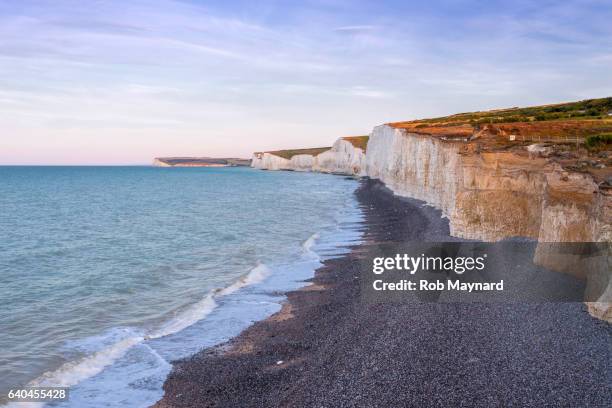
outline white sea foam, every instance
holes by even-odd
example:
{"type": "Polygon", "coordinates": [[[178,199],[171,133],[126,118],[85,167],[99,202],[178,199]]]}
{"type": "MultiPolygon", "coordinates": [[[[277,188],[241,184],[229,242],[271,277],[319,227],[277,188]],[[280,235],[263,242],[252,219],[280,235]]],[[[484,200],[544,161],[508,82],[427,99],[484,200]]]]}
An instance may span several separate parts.
{"type": "Polygon", "coordinates": [[[312,249],[316,242],[319,238],[320,237],[318,233],[315,233],[306,240],[302,245],[302,253],[310,258],[316,259],[317,261],[320,260],[320,256],[312,249]]]}
{"type": "MultiPolygon", "coordinates": [[[[59,368],[53,371],[46,372],[36,379],[28,383],[28,387],[71,387],[86,379],[91,377],[99,373],[127,352],[133,346],[140,343],[145,339],[141,336],[130,336],[112,345],[83,358],[65,363],[59,368]]],[[[7,405],[8,407],[23,408],[32,408],[45,406],[39,402],[32,402],[26,403],[20,402],[7,405]]]]}
{"type": "MultiPolygon", "coordinates": [[[[260,262],[256,267],[227,287],[212,291],[201,300],[186,309],[157,329],[145,335],[134,335],[126,337],[102,349],[80,359],[66,363],[56,370],[47,372],[29,383],[28,386],[35,387],[39,386],[54,387],[71,387],[88,378],[95,376],[122,356],[132,347],[144,341],[164,337],[181,331],[208,316],[218,305],[215,299],[231,294],[247,286],[259,283],[268,277],[272,271],[264,264],[260,262]]],[[[40,403],[20,403],[16,405],[12,404],[8,407],[31,408],[45,406],[40,403]]],[[[92,340],[101,341],[103,336],[95,336],[92,340]]],[[[85,339],[84,343],[92,343],[85,339]]]]}
{"type": "Polygon", "coordinates": [[[231,285],[225,288],[219,290],[214,294],[217,296],[225,296],[235,292],[240,289],[244,287],[252,285],[258,283],[262,281],[270,275],[270,270],[264,263],[260,263],[247,274],[242,277],[235,282],[231,285]]]}
{"type": "MultiPolygon", "coordinates": [[[[145,334],[136,332],[129,329],[122,329],[117,333],[118,329],[105,336],[97,336],[77,342],[72,346],[77,348],[91,350],[95,343],[106,345],[102,349],[78,360],[66,363],[56,370],[44,374],[27,385],[32,386],[73,386],[86,379],[98,374],[121,357],[131,348],[148,340],[164,337],[181,331],[208,316],[218,305],[217,300],[223,297],[234,293],[245,287],[262,282],[271,274],[270,268],[264,263],[260,263],[246,274],[225,288],[214,290],[207,294],[203,299],[184,310],[157,329],[145,334]],[[114,342],[108,346],[109,341],[114,342]]],[[[302,253],[309,258],[315,257],[319,260],[319,256],[313,249],[321,235],[314,234],[302,243],[302,253]]],[[[335,233],[336,242],[326,245],[339,249],[355,240],[359,240],[360,233],[355,237],[348,238],[342,234],[335,233]]],[[[45,406],[40,403],[21,403],[9,405],[9,407],[22,408],[37,408],[45,406]]],[[[161,356],[155,353],[158,358],[164,360],[161,356]]],[[[316,265],[311,267],[316,269],[316,265]]]]}
{"type": "Polygon", "coordinates": [[[81,359],[65,363],[59,369],[44,374],[36,380],[32,381],[29,385],[42,387],[46,386],[65,387],[69,387],[74,385],[86,378],[96,375],[118,358],[125,354],[128,349],[144,340],[143,336],[133,336],[124,339],[110,346],[81,359]]]}
{"type": "Polygon", "coordinates": [[[315,243],[318,238],[319,238],[319,234],[317,233],[315,233],[305,241],[302,245],[303,250],[306,252],[310,252],[312,247],[315,243]]]}
{"type": "Polygon", "coordinates": [[[154,331],[145,338],[148,339],[155,339],[176,333],[190,326],[209,315],[217,306],[217,304],[212,293],[210,293],[201,300],[180,313],[160,328],[154,331]]]}

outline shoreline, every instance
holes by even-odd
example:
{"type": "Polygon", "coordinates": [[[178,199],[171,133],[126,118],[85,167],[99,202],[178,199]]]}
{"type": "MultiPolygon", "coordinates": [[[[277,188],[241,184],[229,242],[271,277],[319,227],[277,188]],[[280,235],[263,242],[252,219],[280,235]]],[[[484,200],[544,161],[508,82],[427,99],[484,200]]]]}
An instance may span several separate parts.
{"type": "Polygon", "coordinates": [[[414,240],[457,241],[449,235],[448,220],[441,218],[441,212],[418,201],[396,197],[379,182],[364,179],[356,193],[365,217],[363,243],[354,247],[348,255],[326,261],[316,272],[311,285],[289,293],[281,311],[267,319],[256,323],[228,342],[177,362],[164,384],[165,395],[154,407],[289,406],[508,406],[543,406],[556,399],[569,406],[603,406],[608,401],[607,358],[611,326],[589,316],[583,303],[543,304],[443,304],[439,303],[367,304],[361,302],[359,292],[360,259],[380,243],[390,244],[414,240]]]}
{"type": "MultiPolygon", "coordinates": [[[[98,171],[102,175],[112,174],[121,179],[148,177],[143,184],[156,189],[158,185],[166,186],[159,196],[167,203],[172,201],[173,189],[168,187],[181,179],[186,195],[176,202],[194,202],[205,197],[210,205],[184,206],[180,212],[190,217],[178,216],[188,224],[181,233],[172,232],[171,236],[192,237],[189,242],[179,243],[155,232],[155,228],[146,228],[145,233],[153,233],[149,243],[166,245],[158,254],[137,257],[147,260],[150,270],[135,264],[107,280],[97,279],[102,288],[108,282],[126,289],[114,291],[115,285],[104,292],[111,306],[115,299],[126,300],[120,312],[140,314],[127,324],[119,312],[103,327],[89,326],[85,318],[80,324],[66,327],[66,336],[39,349],[21,347],[6,340],[7,363],[22,376],[1,377],[0,407],[8,401],[4,397],[10,389],[24,386],[64,384],[71,387],[69,406],[93,406],[124,403],[130,406],[150,406],[163,396],[162,385],[171,368],[170,361],[189,356],[204,348],[227,341],[258,320],[262,320],[280,310],[287,291],[300,288],[321,264],[321,257],[338,256],[350,250],[347,246],[359,242],[361,213],[354,195],[358,181],[315,175],[282,173],[266,174],[250,168],[221,170],[215,173],[151,173],[142,167],[118,171],[111,169],[98,171]],[[147,276],[165,276],[163,286],[151,279],[151,306],[140,309],[128,278],[139,276],[138,294],[149,289],[147,276]],[[217,210],[214,198],[243,186],[247,194],[231,194],[234,199],[223,198],[226,211],[217,210]],[[209,222],[204,216],[210,207],[215,208],[216,222],[209,222]],[[259,210],[256,217],[244,212],[245,205],[259,210]],[[220,189],[214,187],[220,171],[225,175],[220,189]],[[312,190],[325,192],[325,197],[311,197],[312,190]],[[287,185],[285,190],[275,191],[268,186],[287,185]],[[29,355],[38,360],[39,366],[27,362],[29,355]],[[226,215],[235,215],[230,226],[226,215]],[[173,291],[184,293],[181,297],[172,296],[173,291]],[[47,351],[57,359],[45,359],[47,351]],[[196,191],[196,196],[188,196],[187,191],[196,191]],[[24,351],[20,357],[11,350],[24,351]],[[268,202],[285,201],[272,206],[268,202]],[[262,192],[271,194],[265,199],[262,192]]],[[[107,257],[117,263],[130,258],[131,250],[124,255],[110,246],[112,253],[107,257]]],[[[69,169],[61,173],[79,176],[99,173],[87,170],[69,169]]],[[[171,218],[165,231],[172,231],[183,224],[171,218]]],[[[176,213],[173,205],[162,206],[161,213],[176,213]]],[[[150,200],[151,211],[157,211],[158,202],[150,200]]],[[[112,200],[122,209],[126,201],[112,200]]],[[[95,218],[95,211],[83,211],[95,218]]],[[[113,177],[105,177],[113,186],[113,177]]],[[[100,308],[97,313],[101,316],[105,309],[100,308]]],[[[72,303],[82,300],[75,296],[72,303]]]]}

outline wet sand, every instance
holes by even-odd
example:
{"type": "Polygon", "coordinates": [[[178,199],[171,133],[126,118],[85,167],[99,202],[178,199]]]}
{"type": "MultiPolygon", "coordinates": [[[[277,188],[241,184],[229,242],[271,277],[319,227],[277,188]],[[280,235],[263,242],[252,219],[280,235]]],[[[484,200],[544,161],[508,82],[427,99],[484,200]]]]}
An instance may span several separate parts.
{"type": "Polygon", "coordinates": [[[375,252],[377,243],[393,244],[413,240],[450,241],[448,224],[437,211],[417,201],[396,198],[377,182],[364,180],[356,193],[366,216],[364,242],[344,257],[327,261],[316,273],[311,285],[290,293],[282,310],[268,319],[257,323],[229,342],[174,363],[174,369],[164,385],[165,396],[155,407],[507,407],[603,407],[612,405],[610,368],[612,326],[589,316],[583,303],[500,304],[456,303],[369,304],[361,302],[359,290],[360,259],[375,252]]]}

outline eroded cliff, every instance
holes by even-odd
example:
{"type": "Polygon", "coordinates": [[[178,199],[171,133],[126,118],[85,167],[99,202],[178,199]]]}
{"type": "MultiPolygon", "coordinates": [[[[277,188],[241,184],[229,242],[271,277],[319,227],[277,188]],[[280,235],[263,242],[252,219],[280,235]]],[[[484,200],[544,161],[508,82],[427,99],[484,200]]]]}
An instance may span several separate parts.
{"type": "MultiPolygon", "coordinates": [[[[601,188],[591,174],[567,171],[559,164],[543,157],[534,157],[520,151],[478,151],[478,143],[448,140],[408,132],[404,129],[383,125],[375,128],[370,137],[366,158],[366,176],[382,180],[395,194],[423,200],[439,208],[448,217],[452,235],[470,239],[495,241],[510,237],[529,237],[543,243],[592,242],[612,242],[612,197],[608,189],[601,188]]],[[[587,279],[590,295],[597,301],[588,303],[589,310],[594,316],[610,321],[612,317],[612,285],[609,255],[595,258],[587,271],[575,271],[576,255],[564,255],[562,251],[551,253],[551,246],[546,245],[536,251],[535,262],[557,271],[577,273],[587,279]]]]}
{"type": "MultiPolygon", "coordinates": [[[[349,137],[338,139],[331,148],[319,152],[318,149],[312,149],[314,154],[306,154],[302,153],[303,150],[267,152],[255,153],[252,158],[252,167],[260,169],[269,170],[313,171],[318,172],[352,175],[364,175],[365,154],[364,149],[360,147],[356,138],[368,138],[366,137],[349,137]]],[[[357,139],[361,141],[364,139],[357,139]]]]}
{"type": "Polygon", "coordinates": [[[447,140],[413,133],[388,125],[382,125],[375,128],[370,138],[366,158],[366,175],[381,180],[397,194],[423,200],[441,209],[449,219],[452,234],[460,237],[490,241],[516,236],[529,237],[544,242],[609,242],[612,238],[612,201],[609,193],[599,187],[590,174],[565,171],[560,165],[542,157],[532,157],[512,151],[474,151],[475,143],[447,140]]]}

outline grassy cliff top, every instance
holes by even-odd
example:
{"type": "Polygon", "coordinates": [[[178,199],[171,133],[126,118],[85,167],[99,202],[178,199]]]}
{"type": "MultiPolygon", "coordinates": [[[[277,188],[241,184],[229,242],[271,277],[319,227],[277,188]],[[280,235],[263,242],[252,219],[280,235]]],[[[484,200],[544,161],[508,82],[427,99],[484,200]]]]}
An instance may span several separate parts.
{"type": "MultiPolygon", "coordinates": [[[[270,151],[264,152],[278,156],[284,158],[288,160],[297,155],[304,154],[315,156],[331,149],[331,147],[319,147],[317,148],[291,149],[285,150],[270,151]]],[[[349,141],[354,147],[361,148],[365,153],[369,136],[352,136],[344,137],[341,139],[349,141]]]]}
{"type": "Polygon", "coordinates": [[[612,118],[612,97],[592,99],[574,102],[527,107],[522,108],[518,107],[485,111],[462,113],[441,117],[400,122],[390,123],[394,126],[399,126],[411,124],[432,125],[452,125],[456,126],[464,124],[476,125],[480,124],[501,123],[525,122],[555,120],[580,119],[603,119],[612,118]]]}
{"type": "Polygon", "coordinates": [[[342,139],[350,142],[354,147],[359,148],[361,148],[365,153],[366,149],[369,138],[368,134],[364,136],[353,136],[343,137],[342,139]]]}
{"type": "Polygon", "coordinates": [[[494,134],[513,135],[529,138],[539,137],[549,139],[584,138],[589,136],[612,131],[612,97],[565,103],[521,108],[517,107],[485,111],[462,113],[441,117],[392,123],[388,125],[398,128],[402,128],[412,133],[423,134],[445,137],[468,137],[480,130],[485,129],[494,134]]]}
{"type": "Polygon", "coordinates": [[[289,160],[294,156],[302,154],[312,155],[315,156],[323,152],[331,149],[331,147],[321,147],[317,148],[293,149],[287,150],[283,150],[271,151],[265,152],[267,153],[284,158],[289,160]]]}

